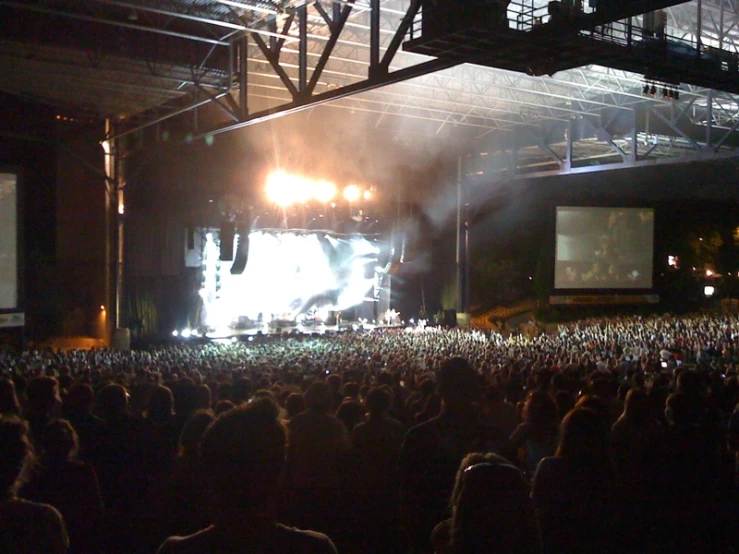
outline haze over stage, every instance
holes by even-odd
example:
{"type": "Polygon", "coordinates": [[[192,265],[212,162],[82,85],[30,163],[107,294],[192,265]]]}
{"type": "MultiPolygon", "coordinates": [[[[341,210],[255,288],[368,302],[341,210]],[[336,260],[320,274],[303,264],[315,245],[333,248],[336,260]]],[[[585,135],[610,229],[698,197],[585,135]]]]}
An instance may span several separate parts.
{"type": "Polygon", "coordinates": [[[17,204],[16,175],[11,173],[0,173],[0,309],[12,309],[18,307],[17,282],[17,221],[16,217],[17,204]]]}
{"type": "Polygon", "coordinates": [[[557,207],[556,219],[555,289],[648,289],[652,287],[654,210],[645,208],[604,208],[582,207],[557,207]]]}

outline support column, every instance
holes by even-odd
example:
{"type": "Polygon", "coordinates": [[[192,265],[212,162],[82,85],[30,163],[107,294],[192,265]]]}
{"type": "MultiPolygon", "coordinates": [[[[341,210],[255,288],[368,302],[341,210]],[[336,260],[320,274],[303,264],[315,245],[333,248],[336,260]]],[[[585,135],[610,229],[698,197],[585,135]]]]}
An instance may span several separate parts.
{"type": "Polygon", "coordinates": [[[457,325],[465,327],[469,326],[470,321],[469,308],[469,285],[468,244],[468,228],[466,214],[467,211],[464,205],[463,180],[463,159],[461,155],[458,159],[457,186],[457,219],[456,226],[457,238],[456,243],[457,293],[457,325]]]}
{"type": "MultiPolygon", "coordinates": [[[[124,270],[125,213],[126,209],[125,198],[125,137],[120,137],[107,144],[106,150],[108,161],[106,165],[112,190],[111,201],[113,205],[111,219],[111,231],[109,239],[109,256],[111,271],[113,318],[113,329],[111,341],[111,347],[127,351],[130,347],[130,333],[125,324],[123,314],[124,270]]],[[[108,119],[107,126],[107,135],[114,131],[115,123],[108,119]]]]}

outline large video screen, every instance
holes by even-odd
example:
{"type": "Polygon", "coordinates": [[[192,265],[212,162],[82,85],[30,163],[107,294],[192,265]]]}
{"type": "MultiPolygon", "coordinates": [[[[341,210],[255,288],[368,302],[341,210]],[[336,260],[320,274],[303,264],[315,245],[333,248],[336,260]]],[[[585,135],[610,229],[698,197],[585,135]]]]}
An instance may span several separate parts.
{"type": "Polygon", "coordinates": [[[557,207],[556,219],[555,289],[648,289],[652,287],[654,210],[645,208],[604,208],[582,207],[557,207]]]}
{"type": "Polygon", "coordinates": [[[202,301],[200,324],[210,329],[227,329],[246,317],[251,321],[295,320],[302,316],[345,310],[360,304],[372,296],[379,261],[380,247],[378,243],[361,236],[335,236],[325,233],[294,231],[253,231],[249,235],[247,264],[242,274],[231,274],[233,261],[219,261],[219,248],[215,231],[205,234],[202,257],[203,279],[200,294],[202,301]]]}
{"type": "Polygon", "coordinates": [[[12,173],[0,173],[0,310],[7,309],[13,309],[18,307],[17,257],[17,176],[12,173]]]}

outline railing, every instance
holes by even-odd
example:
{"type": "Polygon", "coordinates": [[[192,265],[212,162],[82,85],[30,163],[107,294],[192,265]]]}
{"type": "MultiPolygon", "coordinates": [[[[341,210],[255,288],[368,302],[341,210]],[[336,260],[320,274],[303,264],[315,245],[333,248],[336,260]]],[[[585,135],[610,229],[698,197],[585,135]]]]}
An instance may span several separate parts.
{"type": "Polygon", "coordinates": [[[472,318],[471,323],[473,328],[488,330],[497,330],[497,326],[492,323],[492,319],[505,320],[529,311],[532,311],[538,307],[538,302],[533,299],[527,299],[512,306],[504,307],[497,307],[488,311],[483,314],[472,318]]]}

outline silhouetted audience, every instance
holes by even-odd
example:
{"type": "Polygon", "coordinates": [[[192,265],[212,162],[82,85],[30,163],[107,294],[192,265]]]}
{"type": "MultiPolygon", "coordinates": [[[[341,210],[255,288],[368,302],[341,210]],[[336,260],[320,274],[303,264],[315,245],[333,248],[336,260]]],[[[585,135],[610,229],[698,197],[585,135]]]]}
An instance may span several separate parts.
{"type": "Polygon", "coordinates": [[[201,445],[201,457],[203,474],[212,499],[210,505],[213,521],[212,525],[192,535],[184,537],[171,537],[158,549],[158,554],[186,554],[251,552],[256,554],[267,553],[296,552],[311,554],[336,554],[335,547],[327,536],[311,531],[302,531],[278,523],[279,488],[285,467],[286,449],[286,431],[278,419],[278,407],[267,398],[261,398],[244,407],[236,408],[223,414],[207,429],[201,445]]]}
{"type": "Polygon", "coordinates": [[[17,417],[0,417],[0,552],[11,554],[63,554],[68,551],[69,540],[64,522],[58,510],[51,506],[22,499],[18,497],[17,493],[33,461],[32,448],[27,437],[27,425],[17,417]]]}
{"type": "Polygon", "coordinates": [[[316,382],[309,386],[304,395],[307,409],[290,420],[288,424],[287,478],[286,487],[288,512],[291,523],[320,531],[336,531],[335,526],[341,522],[335,512],[342,502],[341,489],[343,478],[342,474],[350,447],[349,433],[343,423],[332,414],[332,391],[326,383],[316,382]]]}
{"type": "Polygon", "coordinates": [[[65,420],[54,420],[45,427],[40,440],[40,457],[28,477],[27,481],[20,491],[20,495],[25,499],[54,506],[63,516],[69,533],[71,553],[98,553],[101,547],[98,534],[103,523],[104,508],[96,474],[91,465],[76,460],[78,445],[77,434],[69,422],[65,420]]]}
{"type": "Polygon", "coordinates": [[[522,471],[500,455],[475,453],[467,456],[461,463],[451,498],[452,516],[450,523],[448,552],[455,554],[500,553],[513,554],[539,554],[542,550],[530,493],[531,488],[522,471]]]}
{"type": "Polygon", "coordinates": [[[616,476],[609,452],[610,432],[597,412],[587,408],[575,408],[562,420],[559,443],[555,456],[542,459],[537,469],[533,482],[532,495],[545,553],[561,553],[621,552],[614,533],[620,514],[620,506],[617,491],[616,476]]]}
{"type": "Polygon", "coordinates": [[[445,407],[440,415],[412,428],[406,435],[399,458],[401,518],[413,552],[423,553],[433,551],[429,540],[433,529],[438,522],[448,517],[448,502],[460,462],[469,452],[492,452],[499,451],[504,441],[502,432],[486,423],[480,405],[481,393],[478,375],[464,358],[454,358],[444,361],[439,369],[437,386],[445,407]]]}
{"type": "Polygon", "coordinates": [[[424,552],[537,552],[540,536],[542,552],[625,552],[631,554],[726,553],[739,550],[738,428],[735,408],[739,399],[739,317],[718,315],[594,318],[534,336],[455,329],[386,329],[314,336],[257,336],[251,341],[222,344],[184,343],[124,352],[109,350],[72,351],[28,350],[14,355],[0,349],[0,418],[0,458],[7,491],[0,501],[0,552],[58,552],[67,548],[60,522],[67,518],[72,550],[101,554],[150,554],[170,536],[162,552],[220,552],[335,551],[328,539],[278,526],[277,521],[328,534],[343,553],[358,554],[424,552]],[[92,501],[90,467],[74,460],[74,432],[80,441],[80,459],[97,472],[105,508],[92,501]],[[32,465],[25,430],[30,422],[41,457],[32,465]],[[31,479],[21,493],[50,503],[54,508],[19,500],[15,495],[24,477],[31,479]],[[533,477],[532,498],[526,478],[533,477]]]}
{"type": "Polygon", "coordinates": [[[388,386],[372,388],[367,395],[365,403],[368,414],[368,420],[355,426],[352,433],[352,450],[355,466],[348,489],[355,492],[353,499],[354,511],[358,515],[360,531],[364,539],[366,549],[371,552],[392,552],[399,547],[398,476],[396,464],[403,441],[405,432],[402,424],[388,415],[392,402],[392,390],[388,386]]]}

